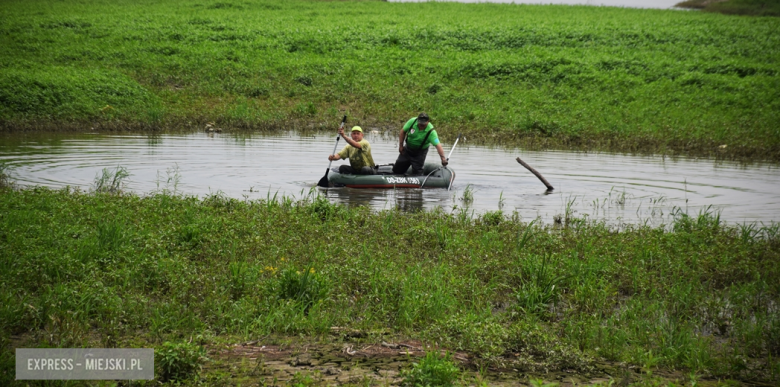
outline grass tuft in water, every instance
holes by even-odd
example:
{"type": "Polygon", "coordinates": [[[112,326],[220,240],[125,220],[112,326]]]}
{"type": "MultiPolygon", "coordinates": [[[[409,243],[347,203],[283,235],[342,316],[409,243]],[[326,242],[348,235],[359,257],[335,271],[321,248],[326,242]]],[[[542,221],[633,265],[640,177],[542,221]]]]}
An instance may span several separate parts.
{"type": "Polygon", "coordinates": [[[0,189],[13,188],[14,184],[11,178],[11,167],[4,162],[0,160],[0,189]]]}
{"type": "Polygon", "coordinates": [[[95,176],[92,188],[94,192],[116,194],[122,192],[124,181],[130,174],[125,167],[118,166],[112,171],[108,168],[103,168],[101,172],[95,176]]]}
{"type": "Polygon", "coordinates": [[[464,188],[464,190],[460,199],[464,204],[464,206],[468,207],[472,202],[473,204],[474,197],[473,192],[474,192],[472,187],[470,184],[466,184],[468,185],[464,188]]]}

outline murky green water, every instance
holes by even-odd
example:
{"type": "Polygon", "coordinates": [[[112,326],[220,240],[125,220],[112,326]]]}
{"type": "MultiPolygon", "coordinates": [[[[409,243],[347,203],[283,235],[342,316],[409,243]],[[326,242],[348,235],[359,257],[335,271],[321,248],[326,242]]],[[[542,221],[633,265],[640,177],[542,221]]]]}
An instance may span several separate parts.
{"type": "MultiPolygon", "coordinates": [[[[19,184],[55,187],[74,186],[89,189],[98,173],[104,168],[125,167],[131,174],[126,183],[126,189],[142,194],[165,188],[200,196],[221,192],[231,197],[257,199],[276,194],[301,198],[314,188],[336,202],[385,209],[400,207],[407,210],[442,208],[446,211],[459,211],[466,207],[475,214],[501,209],[509,214],[515,211],[525,220],[539,218],[546,223],[569,210],[574,216],[605,220],[612,224],[648,222],[652,224],[668,223],[676,208],[694,214],[709,208],[722,211],[722,218],[731,223],[780,221],[780,174],[775,164],[744,165],[712,160],[672,159],[660,156],[641,156],[553,151],[535,152],[470,145],[468,140],[461,141],[452,156],[451,165],[457,174],[452,191],[437,189],[415,190],[363,190],[343,188],[322,190],[314,187],[328,166],[327,155],[333,148],[335,136],[289,133],[277,135],[249,135],[192,133],[179,135],[125,135],[87,134],[3,135],[0,139],[0,159],[12,168],[12,176],[19,184]],[[514,160],[518,156],[542,173],[556,189],[552,194],[546,194],[544,184],[514,160]],[[467,187],[474,195],[471,203],[462,200],[467,187]]],[[[395,134],[367,133],[366,138],[371,141],[375,162],[392,163],[397,155],[395,134]]],[[[436,160],[435,151],[430,151],[431,160],[436,160]]],[[[453,144],[444,144],[447,153],[453,144]]]]}

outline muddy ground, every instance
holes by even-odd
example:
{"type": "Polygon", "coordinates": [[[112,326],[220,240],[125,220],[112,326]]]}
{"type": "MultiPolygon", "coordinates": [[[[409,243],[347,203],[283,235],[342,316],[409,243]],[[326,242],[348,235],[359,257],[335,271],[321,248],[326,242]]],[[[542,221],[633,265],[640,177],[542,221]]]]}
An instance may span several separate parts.
{"type": "MultiPolygon", "coordinates": [[[[400,385],[403,379],[400,371],[411,368],[427,351],[436,350],[446,353],[446,349],[434,348],[415,340],[340,340],[336,342],[307,342],[296,338],[281,344],[278,338],[267,342],[257,341],[222,345],[208,348],[209,361],[200,375],[213,382],[223,382],[230,385],[254,386],[315,385],[400,385]]],[[[572,370],[528,373],[518,369],[481,366],[479,360],[469,353],[449,351],[462,372],[461,381],[463,385],[518,386],[530,385],[532,381],[541,381],[562,386],[584,386],[588,385],[625,386],[634,384],[647,385],[691,385],[691,375],[681,371],[653,369],[649,370],[617,363],[597,362],[592,363],[592,372],[583,373],[572,370]]],[[[698,386],[721,385],[724,381],[697,377],[696,382],[698,386]]],[[[739,382],[730,385],[765,385],[739,382]]]]}

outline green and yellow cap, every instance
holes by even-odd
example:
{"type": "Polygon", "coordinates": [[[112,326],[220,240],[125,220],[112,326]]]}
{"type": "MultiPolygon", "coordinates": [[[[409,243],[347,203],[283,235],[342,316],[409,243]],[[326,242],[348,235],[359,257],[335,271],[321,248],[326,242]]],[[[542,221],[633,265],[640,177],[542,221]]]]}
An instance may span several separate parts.
{"type": "Polygon", "coordinates": [[[362,133],[363,131],[361,127],[359,126],[356,126],[352,127],[351,131],[357,131],[362,133]]]}

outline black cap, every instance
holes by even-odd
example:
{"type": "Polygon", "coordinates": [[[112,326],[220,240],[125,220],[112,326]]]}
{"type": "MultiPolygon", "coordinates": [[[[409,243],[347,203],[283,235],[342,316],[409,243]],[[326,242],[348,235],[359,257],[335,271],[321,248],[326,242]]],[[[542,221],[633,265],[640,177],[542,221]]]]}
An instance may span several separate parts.
{"type": "Polygon", "coordinates": [[[423,112],[419,114],[417,118],[419,122],[420,121],[425,122],[429,122],[430,120],[429,116],[424,112],[423,112]]]}

